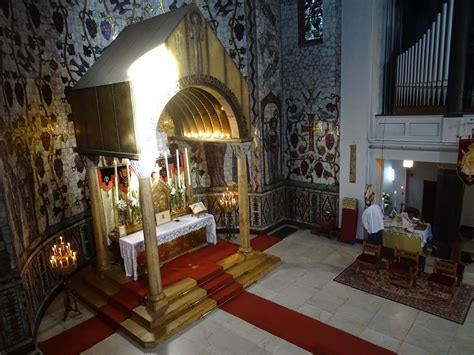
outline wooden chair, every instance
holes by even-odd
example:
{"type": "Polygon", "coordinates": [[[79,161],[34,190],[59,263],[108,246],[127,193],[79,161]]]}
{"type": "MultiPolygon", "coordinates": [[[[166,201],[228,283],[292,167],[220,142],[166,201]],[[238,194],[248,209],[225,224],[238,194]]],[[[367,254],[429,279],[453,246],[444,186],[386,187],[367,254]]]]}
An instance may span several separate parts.
{"type": "Polygon", "coordinates": [[[363,243],[363,248],[362,253],[356,259],[357,264],[356,273],[360,272],[359,271],[361,266],[371,269],[373,269],[378,272],[380,262],[381,254],[381,245],[377,245],[369,243],[365,240],[363,243]]]}
{"type": "Polygon", "coordinates": [[[419,268],[419,262],[420,256],[418,252],[413,252],[404,250],[396,249],[395,252],[395,257],[393,261],[389,263],[388,270],[388,279],[390,283],[403,287],[410,288],[416,285],[416,281],[419,268]]]}
{"type": "Polygon", "coordinates": [[[433,272],[428,279],[431,290],[433,290],[435,286],[439,289],[446,291],[450,296],[450,301],[454,297],[455,289],[457,282],[457,263],[449,261],[443,260],[436,260],[434,267],[433,272]]]}

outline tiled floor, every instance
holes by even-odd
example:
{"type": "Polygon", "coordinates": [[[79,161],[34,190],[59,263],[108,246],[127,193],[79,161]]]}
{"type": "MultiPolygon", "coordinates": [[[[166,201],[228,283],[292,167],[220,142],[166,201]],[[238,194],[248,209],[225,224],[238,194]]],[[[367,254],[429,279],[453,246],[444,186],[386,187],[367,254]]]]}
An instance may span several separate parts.
{"type": "MultiPolygon", "coordinates": [[[[347,245],[313,235],[306,230],[300,230],[267,250],[268,253],[280,256],[283,262],[278,268],[258,283],[250,287],[249,291],[304,314],[336,327],[401,354],[474,354],[474,311],[472,306],[464,324],[460,325],[417,310],[349,287],[332,281],[343,269],[352,263],[361,250],[361,244],[347,245]]],[[[203,319],[155,349],[147,350],[146,353],[164,354],[302,354],[307,352],[287,342],[249,324],[221,310],[216,310],[203,319]]],[[[49,308],[40,326],[38,340],[43,340],[93,316],[90,312],[81,307],[83,314],[62,323],[62,298],[58,297],[49,308]]],[[[140,354],[145,353],[120,333],[116,333],[88,350],[84,354],[140,354]]],[[[474,284],[474,263],[466,268],[464,279],[466,283],[474,284]]],[[[429,272],[434,261],[428,256],[427,268],[429,272]]]]}

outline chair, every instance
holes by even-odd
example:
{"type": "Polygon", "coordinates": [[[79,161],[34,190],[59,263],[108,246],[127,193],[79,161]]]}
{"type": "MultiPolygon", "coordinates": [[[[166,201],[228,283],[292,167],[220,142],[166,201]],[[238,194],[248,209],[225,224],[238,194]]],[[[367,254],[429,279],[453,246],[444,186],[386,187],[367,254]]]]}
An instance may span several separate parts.
{"type": "Polygon", "coordinates": [[[418,252],[413,252],[404,250],[396,249],[395,252],[395,257],[393,261],[389,263],[388,270],[388,279],[390,283],[403,287],[410,288],[416,285],[416,281],[419,268],[419,262],[420,256],[418,252]]]}
{"type": "Polygon", "coordinates": [[[360,272],[359,271],[361,266],[374,269],[377,273],[378,271],[381,255],[381,245],[377,245],[366,242],[368,241],[363,241],[363,248],[362,253],[356,259],[357,264],[356,273],[360,272]]]}
{"type": "Polygon", "coordinates": [[[431,290],[433,290],[435,286],[441,290],[445,290],[449,293],[451,301],[454,296],[455,288],[457,284],[457,276],[456,278],[457,270],[457,263],[449,261],[439,259],[435,261],[433,272],[429,277],[428,280],[431,290]]]}

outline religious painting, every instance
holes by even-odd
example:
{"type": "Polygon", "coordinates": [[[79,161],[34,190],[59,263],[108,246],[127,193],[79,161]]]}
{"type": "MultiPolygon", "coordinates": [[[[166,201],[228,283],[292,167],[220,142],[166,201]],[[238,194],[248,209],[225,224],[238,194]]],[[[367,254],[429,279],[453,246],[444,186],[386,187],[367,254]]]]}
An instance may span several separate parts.
{"type": "Polygon", "coordinates": [[[263,127],[264,168],[264,177],[266,185],[271,185],[277,183],[281,178],[281,171],[280,134],[280,116],[281,106],[279,98],[271,92],[261,101],[261,111],[263,127]]]}
{"type": "Polygon", "coordinates": [[[349,176],[349,182],[354,183],[356,182],[356,146],[355,144],[351,144],[350,147],[350,157],[349,176]]]}
{"type": "Polygon", "coordinates": [[[466,185],[470,186],[474,184],[474,138],[467,139],[460,139],[459,144],[457,166],[457,173],[460,178],[466,185]]]}
{"type": "Polygon", "coordinates": [[[299,37],[299,45],[302,46],[314,44],[322,42],[323,34],[323,0],[298,0],[298,15],[299,37]]]}
{"type": "Polygon", "coordinates": [[[224,169],[224,163],[227,146],[226,144],[218,143],[204,143],[204,149],[206,158],[208,174],[210,178],[211,187],[221,187],[227,185],[225,180],[224,169]]]}

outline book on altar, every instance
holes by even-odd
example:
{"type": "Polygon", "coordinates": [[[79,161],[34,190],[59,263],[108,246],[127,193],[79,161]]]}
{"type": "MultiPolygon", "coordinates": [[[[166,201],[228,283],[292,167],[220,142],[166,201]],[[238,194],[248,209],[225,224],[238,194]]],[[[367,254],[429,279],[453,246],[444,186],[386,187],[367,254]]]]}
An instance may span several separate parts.
{"type": "Polygon", "coordinates": [[[160,212],[155,214],[156,224],[158,226],[165,223],[169,222],[171,220],[170,211],[168,210],[166,211],[160,212]]]}
{"type": "Polygon", "coordinates": [[[192,204],[189,206],[194,216],[197,216],[205,214],[208,211],[202,202],[198,202],[193,204],[192,204]]]}

